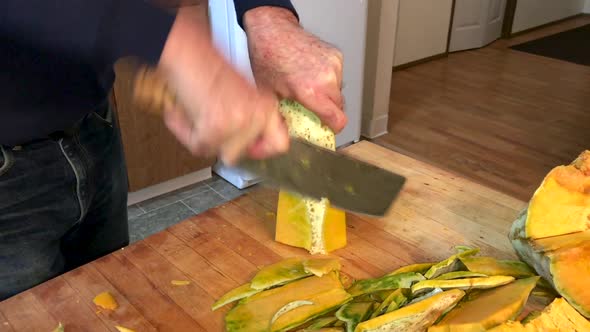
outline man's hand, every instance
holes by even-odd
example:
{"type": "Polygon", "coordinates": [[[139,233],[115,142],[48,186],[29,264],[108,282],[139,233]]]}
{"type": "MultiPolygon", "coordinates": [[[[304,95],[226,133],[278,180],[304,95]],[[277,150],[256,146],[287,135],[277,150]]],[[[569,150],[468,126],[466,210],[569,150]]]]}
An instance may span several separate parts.
{"type": "Polygon", "coordinates": [[[180,9],[161,56],[159,66],[167,78],[181,106],[168,110],[165,114],[165,122],[171,131],[192,153],[200,155],[218,155],[226,164],[234,164],[240,156],[246,153],[255,158],[262,158],[286,151],[289,145],[287,130],[278,109],[278,101],[275,95],[253,86],[244,78],[240,76],[214,47],[208,35],[208,28],[196,19],[194,13],[188,8],[180,9]]]}
{"type": "Polygon", "coordinates": [[[282,97],[296,100],[319,116],[323,122],[336,132],[340,132],[345,126],[347,122],[346,116],[343,112],[343,97],[341,93],[343,60],[342,55],[338,50],[304,30],[299,24],[296,18],[289,10],[277,7],[258,7],[247,12],[244,16],[244,23],[248,38],[250,56],[252,67],[257,84],[261,87],[274,90],[282,97]]]}

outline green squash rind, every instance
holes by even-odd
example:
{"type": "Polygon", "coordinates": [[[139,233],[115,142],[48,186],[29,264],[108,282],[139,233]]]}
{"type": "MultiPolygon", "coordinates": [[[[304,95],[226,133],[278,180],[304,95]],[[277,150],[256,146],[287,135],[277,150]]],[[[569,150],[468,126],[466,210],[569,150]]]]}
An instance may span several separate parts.
{"type": "Polygon", "coordinates": [[[212,310],[214,311],[228,304],[248,297],[256,294],[264,290],[257,290],[251,288],[250,283],[248,283],[231,290],[218,299],[212,306],[212,310]]]}
{"type": "Polygon", "coordinates": [[[424,280],[424,278],[420,273],[409,272],[392,275],[386,275],[380,278],[359,280],[355,281],[351,287],[346,290],[354,297],[383,290],[393,290],[399,288],[410,288],[413,283],[424,280]]]}
{"type": "Polygon", "coordinates": [[[479,251],[478,247],[473,249],[462,251],[462,252],[455,254],[444,260],[434,265],[428,269],[424,275],[425,279],[433,279],[443,274],[459,270],[462,266],[459,258],[466,257],[476,255],[479,251]]]}
{"type": "Polygon", "coordinates": [[[311,273],[305,271],[302,258],[288,258],[286,259],[271,265],[266,266],[258,271],[251,281],[251,289],[262,290],[267,289],[272,287],[285,284],[311,275],[311,273]]]}
{"type": "Polygon", "coordinates": [[[348,303],[339,308],[335,315],[337,318],[345,323],[347,332],[353,332],[356,327],[360,322],[364,321],[372,314],[374,307],[374,302],[351,302],[353,303],[348,303]]]}

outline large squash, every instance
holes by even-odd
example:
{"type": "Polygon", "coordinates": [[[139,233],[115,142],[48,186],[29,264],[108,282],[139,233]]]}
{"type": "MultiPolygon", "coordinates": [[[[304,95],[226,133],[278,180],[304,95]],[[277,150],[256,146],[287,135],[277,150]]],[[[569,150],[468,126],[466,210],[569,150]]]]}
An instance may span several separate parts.
{"type": "Polygon", "coordinates": [[[548,174],[541,185],[534,194],[526,211],[521,214],[513,224],[510,234],[511,241],[520,258],[535,268],[538,273],[553,285],[558,292],[575,308],[583,315],[590,318],[590,288],[586,285],[590,277],[590,151],[584,151],[571,165],[556,167],[548,174]]]}
{"type": "MultiPolygon", "coordinates": [[[[346,233],[345,212],[331,207],[327,199],[317,200],[300,196],[286,191],[280,191],[279,196],[275,239],[279,242],[293,246],[308,249],[312,254],[327,253],[346,246],[346,233]]],[[[280,108],[288,126],[290,135],[304,139],[314,144],[327,149],[335,150],[335,135],[329,128],[323,125],[317,116],[296,102],[283,100],[280,108]]]]}

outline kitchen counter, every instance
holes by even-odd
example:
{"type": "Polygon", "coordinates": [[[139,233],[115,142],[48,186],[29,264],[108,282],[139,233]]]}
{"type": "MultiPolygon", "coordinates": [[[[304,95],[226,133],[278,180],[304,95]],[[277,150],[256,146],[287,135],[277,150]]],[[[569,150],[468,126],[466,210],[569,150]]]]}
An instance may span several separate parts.
{"type": "MultiPolygon", "coordinates": [[[[277,191],[260,187],[230,202],[184,221],[166,230],[45,283],[0,303],[0,331],[52,331],[61,321],[68,331],[117,331],[113,326],[118,325],[139,331],[223,331],[223,314],[228,308],[213,312],[209,308],[214,300],[230,289],[248,281],[258,268],[276,262],[285,257],[307,255],[306,251],[277,243],[273,240],[277,191]],[[116,311],[99,310],[92,302],[93,297],[103,291],[110,291],[120,304],[116,311]],[[173,286],[170,280],[190,280],[188,286],[173,286]]],[[[516,258],[507,237],[511,223],[526,203],[437,168],[367,142],[361,142],[345,149],[345,153],[408,176],[405,188],[387,217],[379,219],[347,214],[348,246],[333,253],[342,258],[343,271],[357,278],[374,277],[411,263],[441,260],[452,254],[454,245],[480,246],[483,255],[492,255],[498,258],[516,258]]]]}

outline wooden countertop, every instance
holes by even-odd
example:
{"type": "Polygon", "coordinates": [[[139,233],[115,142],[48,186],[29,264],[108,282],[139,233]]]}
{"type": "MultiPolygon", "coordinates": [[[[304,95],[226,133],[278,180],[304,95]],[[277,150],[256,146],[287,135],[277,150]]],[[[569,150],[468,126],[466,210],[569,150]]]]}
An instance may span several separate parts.
{"type": "MultiPolygon", "coordinates": [[[[45,283],[0,303],[0,331],[52,331],[60,321],[66,326],[66,331],[117,331],[114,326],[119,325],[139,331],[223,331],[223,314],[228,308],[211,313],[210,307],[214,300],[230,289],[249,280],[258,267],[270,264],[286,257],[306,255],[306,251],[277,243],[273,240],[277,192],[264,188],[258,188],[231,202],[184,221],[164,231],[45,283]],[[104,291],[112,292],[120,304],[119,308],[112,312],[98,310],[92,302],[93,296],[104,291]],[[170,280],[191,280],[189,286],[173,286],[170,280]]],[[[441,260],[452,254],[454,245],[469,245],[481,247],[483,254],[503,258],[515,258],[507,236],[510,225],[525,203],[442,170],[367,142],[361,142],[345,149],[346,153],[407,176],[408,182],[389,216],[379,219],[347,214],[348,246],[333,253],[342,258],[343,270],[354,277],[363,278],[381,275],[405,264],[441,260]]]]}

